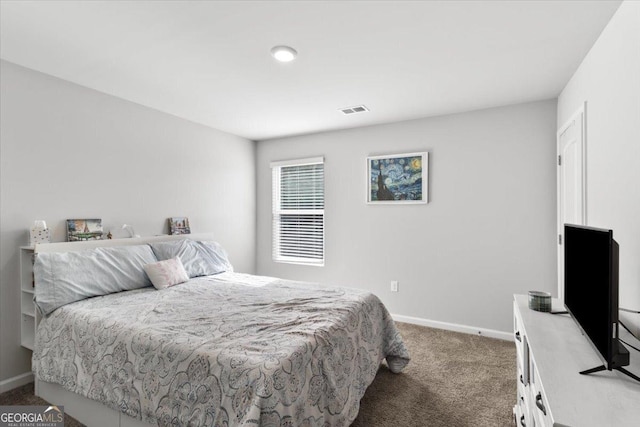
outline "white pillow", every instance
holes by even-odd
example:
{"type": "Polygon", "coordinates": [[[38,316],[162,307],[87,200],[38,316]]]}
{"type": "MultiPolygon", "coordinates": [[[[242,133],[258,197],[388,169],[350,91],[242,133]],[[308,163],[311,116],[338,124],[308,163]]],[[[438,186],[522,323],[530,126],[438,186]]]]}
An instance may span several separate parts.
{"type": "Polygon", "coordinates": [[[88,298],[123,291],[152,286],[143,269],[146,264],[159,261],[148,245],[135,245],[137,246],[104,247],[74,252],[38,253],[34,264],[35,290],[35,302],[42,314],[48,315],[60,306],[88,298]]]}
{"type": "Polygon", "coordinates": [[[179,256],[182,263],[190,278],[202,276],[213,275],[227,271],[233,271],[233,268],[228,260],[227,255],[223,248],[218,244],[214,242],[203,242],[186,239],[172,241],[151,243],[150,245],[155,255],[158,260],[166,260],[174,257],[179,256]]]}
{"type": "Polygon", "coordinates": [[[163,289],[188,281],[189,277],[179,257],[176,257],[162,261],[148,264],[143,267],[150,279],[153,285],[157,289],[163,289]]]}

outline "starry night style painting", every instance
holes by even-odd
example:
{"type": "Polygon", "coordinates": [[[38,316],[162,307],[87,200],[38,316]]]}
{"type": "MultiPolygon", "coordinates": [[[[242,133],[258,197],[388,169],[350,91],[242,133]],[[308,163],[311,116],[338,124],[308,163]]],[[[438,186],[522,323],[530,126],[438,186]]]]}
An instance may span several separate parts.
{"type": "Polygon", "coordinates": [[[374,204],[384,204],[427,203],[428,199],[427,191],[428,187],[428,152],[393,155],[373,156],[367,158],[368,193],[366,202],[374,204]]]}

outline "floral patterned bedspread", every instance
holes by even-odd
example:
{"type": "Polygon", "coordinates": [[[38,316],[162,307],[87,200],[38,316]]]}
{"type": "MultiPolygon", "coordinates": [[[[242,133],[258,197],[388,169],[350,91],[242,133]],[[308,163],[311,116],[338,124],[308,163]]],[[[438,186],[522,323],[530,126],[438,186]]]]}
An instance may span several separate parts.
{"type": "Polygon", "coordinates": [[[348,426],[357,416],[360,401],[385,357],[391,371],[400,372],[409,361],[408,352],[386,308],[375,295],[361,290],[329,287],[233,273],[198,278],[161,291],[147,288],[88,299],[61,307],[40,322],[37,333],[32,365],[38,379],[60,384],[66,389],[92,399],[151,424],[197,426],[348,426]]]}

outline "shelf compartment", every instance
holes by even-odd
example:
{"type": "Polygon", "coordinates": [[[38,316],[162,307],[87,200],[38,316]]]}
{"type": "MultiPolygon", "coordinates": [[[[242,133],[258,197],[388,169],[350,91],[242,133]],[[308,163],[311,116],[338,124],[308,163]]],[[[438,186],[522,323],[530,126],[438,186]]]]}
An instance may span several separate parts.
{"type": "Polygon", "coordinates": [[[34,350],[35,332],[35,317],[27,314],[22,314],[21,317],[22,317],[21,344],[24,347],[30,350],[34,350]]]}
{"type": "Polygon", "coordinates": [[[35,307],[33,301],[33,294],[26,291],[21,291],[21,311],[23,314],[27,314],[35,318],[35,307]]]}

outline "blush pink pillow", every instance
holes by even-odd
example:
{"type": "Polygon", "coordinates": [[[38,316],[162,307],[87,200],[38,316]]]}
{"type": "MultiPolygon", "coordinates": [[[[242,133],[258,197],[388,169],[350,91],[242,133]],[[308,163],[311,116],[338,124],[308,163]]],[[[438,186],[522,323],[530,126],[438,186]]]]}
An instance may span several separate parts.
{"type": "Polygon", "coordinates": [[[175,257],[163,261],[147,264],[143,267],[154,287],[159,290],[164,289],[189,280],[189,277],[179,257],[175,257]]]}

